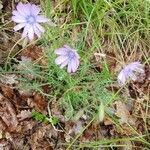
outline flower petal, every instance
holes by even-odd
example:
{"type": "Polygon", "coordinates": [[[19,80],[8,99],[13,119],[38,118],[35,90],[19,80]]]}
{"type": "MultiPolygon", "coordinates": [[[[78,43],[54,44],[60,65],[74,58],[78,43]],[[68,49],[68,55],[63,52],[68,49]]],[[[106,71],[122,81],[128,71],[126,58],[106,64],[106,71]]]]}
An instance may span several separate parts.
{"type": "Polygon", "coordinates": [[[44,23],[48,22],[48,19],[46,17],[39,15],[36,17],[36,21],[40,23],[44,23]]]}
{"type": "Polygon", "coordinates": [[[68,50],[65,48],[60,48],[55,50],[55,54],[62,55],[67,55],[68,50]]]}
{"type": "Polygon", "coordinates": [[[17,16],[16,18],[16,16],[12,16],[12,20],[17,23],[25,23],[26,22],[25,18],[21,16],[17,16]]]}
{"type": "Polygon", "coordinates": [[[40,31],[43,33],[45,32],[45,30],[40,24],[36,23],[35,25],[39,30],[40,31]]]}
{"type": "Polygon", "coordinates": [[[70,46],[66,45],[63,46],[63,47],[69,50],[73,50],[72,49],[70,46]]]}
{"type": "Polygon", "coordinates": [[[28,24],[27,24],[24,29],[22,34],[22,38],[23,38],[27,37],[28,31],[31,26],[28,24]]]}
{"type": "Polygon", "coordinates": [[[39,6],[37,6],[34,4],[32,4],[31,7],[31,14],[36,16],[37,15],[38,15],[41,10],[39,6]]]}
{"type": "Polygon", "coordinates": [[[76,59],[75,61],[76,65],[76,69],[74,70],[77,70],[79,66],[80,62],[79,63],[79,59],[76,59]]]}
{"type": "Polygon", "coordinates": [[[28,36],[30,41],[32,41],[34,37],[34,31],[32,25],[28,30],[28,36]]]}
{"type": "Polygon", "coordinates": [[[72,69],[71,67],[71,63],[68,63],[67,72],[70,73],[71,73],[72,69]]]}
{"type": "Polygon", "coordinates": [[[41,35],[41,31],[34,25],[33,26],[34,32],[40,39],[41,35]]]}
{"type": "Polygon", "coordinates": [[[77,66],[78,69],[80,63],[79,59],[76,60],[77,66]]]}
{"type": "Polygon", "coordinates": [[[17,6],[16,5],[17,10],[21,15],[25,16],[30,15],[31,8],[31,4],[30,3],[26,4],[22,4],[20,1],[17,6]]]}
{"type": "Polygon", "coordinates": [[[133,73],[132,72],[129,76],[129,77],[131,80],[136,81],[137,79],[136,75],[133,73]]]}
{"type": "Polygon", "coordinates": [[[123,84],[121,85],[125,84],[126,81],[130,79],[131,80],[135,81],[139,78],[137,77],[139,74],[143,74],[145,72],[143,68],[143,66],[140,62],[136,61],[138,62],[133,62],[125,66],[119,74],[118,76],[118,80],[119,84],[123,84]]]}
{"type": "Polygon", "coordinates": [[[59,65],[66,61],[68,58],[65,56],[60,56],[56,58],[55,61],[56,64],[59,65]]]}
{"type": "Polygon", "coordinates": [[[72,72],[76,72],[77,68],[77,65],[76,60],[72,60],[71,63],[71,68],[72,72]]]}
{"type": "Polygon", "coordinates": [[[145,73],[144,69],[142,68],[138,68],[137,67],[136,72],[143,74],[145,73]]]}
{"type": "Polygon", "coordinates": [[[14,10],[13,12],[12,10],[12,14],[15,16],[20,16],[21,15],[18,11],[14,10]]]}
{"type": "Polygon", "coordinates": [[[76,72],[78,68],[79,64],[79,59],[73,59],[71,62],[71,64],[72,72],[76,72]]]}
{"type": "Polygon", "coordinates": [[[25,27],[26,23],[21,23],[17,25],[14,27],[14,30],[17,31],[24,27],[25,27]]]}
{"type": "Polygon", "coordinates": [[[65,67],[68,63],[68,59],[62,63],[60,67],[61,69],[65,67]]]}
{"type": "Polygon", "coordinates": [[[119,73],[118,78],[118,82],[120,85],[124,85],[126,81],[126,78],[123,70],[119,73]]]}

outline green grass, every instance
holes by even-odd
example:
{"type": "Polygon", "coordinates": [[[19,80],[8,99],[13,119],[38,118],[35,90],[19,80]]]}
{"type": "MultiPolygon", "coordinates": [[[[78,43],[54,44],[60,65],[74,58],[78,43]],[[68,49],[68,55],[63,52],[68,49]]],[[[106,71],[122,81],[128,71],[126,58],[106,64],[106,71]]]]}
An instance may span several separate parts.
{"type": "MultiPolygon", "coordinates": [[[[150,3],[146,0],[128,0],[130,1],[121,0],[59,0],[55,6],[53,4],[51,0],[45,0],[45,2],[41,1],[43,12],[57,25],[52,27],[46,26],[46,34],[37,43],[45,48],[45,56],[48,60],[48,66],[40,66],[37,64],[33,64],[27,65],[23,71],[18,72],[12,64],[6,64],[7,68],[0,70],[3,73],[18,73],[22,75],[31,74],[34,76],[34,80],[27,78],[20,78],[23,87],[17,87],[20,88],[25,87],[32,90],[37,91],[46,96],[51,101],[56,99],[61,108],[65,110],[64,115],[67,120],[72,120],[79,117],[81,110],[86,114],[92,118],[95,118],[99,112],[99,108],[102,102],[104,104],[103,111],[108,113],[114,120],[113,115],[109,114],[108,106],[111,106],[112,102],[118,99],[120,94],[108,91],[106,87],[113,83],[116,83],[116,74],[112,74],[109,69],[109,60],[103,58],[98,62],[91,63],[95,52],[98,52],[103,54],[114,53],[117,64],[122,64],[130,62],[128,61],[141,60],[149,64],[149,56],[150,22],[150,18],[149,14],[150,8],[150,3]],[[68,74],[65,69],[61,69],[55,65],[54,61],[56,57],[54,50],[64,45],[67,44],[76,49],[80,55],[81,64],[76,74],[72,75],[68,74]],[[48,93],[44,93],[42,89],[42,85],[48,85],[53,89],[48,93]],[[95,68],[96,63],[100,64],[103,67],[102,72],[97,71],[95,68]],[[143,54],[138,57],[135,55],[139,53],[143,54]],[[128,58],[127,54],[131,54],[128,58]]],[[[129,140],[133,142],[139,140],[148,147],[149,145],[144,136],[135,135],[136,137],[115,139],[91,142],[79,145],[80,148],[89,147],[95,149],[100,145],[106,147],[120,147],[117,143],[123,140],[129,140]]],[[[12,60],[11,56],[8,60],[12,60]]],[[[74,145],[75,141],[70,145],[74,145]]],[[[125,148],[125,145],[121,146],[125,148]]]]}

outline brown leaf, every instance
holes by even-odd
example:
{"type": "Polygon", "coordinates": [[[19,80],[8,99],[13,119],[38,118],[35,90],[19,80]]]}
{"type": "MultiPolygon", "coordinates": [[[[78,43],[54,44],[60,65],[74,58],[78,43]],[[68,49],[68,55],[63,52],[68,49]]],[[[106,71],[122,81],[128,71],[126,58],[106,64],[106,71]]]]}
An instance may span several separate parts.
{"type": "MultiPolygon", "coordinates": [[[[3,121],[1,117],[0,120],[0,131],[5,131],[7,127],[5,123],[3,121]]],[[[1,138],[0,137],[0,139],[1,139],[1,138]]]]}
{"type": "Polygon", "coordinates": [[[0,139],[0,150],[11,150],[12,146],[6,139],[2,139],[1,141],[0,139]]]}
{"type": "Polygon", "coordinates": [[[120,124],[128,123],[132,125],[135,125],[135,119],[131,117],[133,116],[130,115],[130,113],[127,108],[125,104],[124,103],[120,101],[117,101],[115,102],[116,106],[116,115],[121,118],[120,119],[119,122],[120,120],[120,124]]]}
{"type": "Polygon", "coordinates": [[[34,94],[34,99],[33,99],[35,103],[35,107],[41,111],[45,111],[47,106],[47,102],[45,98],[41,95],[37,93],[34,94]]]}
{"type": "Polygon", "coordinates": [[[42,149],[49,150],[50,150],[55,147],[53,146],[56,144],[50,143],[47,141],[46,141],[44,137],[47,137],[48,135],[48,138],[51,138],[52,135],[51,134],[53,132],[50,132],[54,129],[49,125],[44,125],[39,128],[37,128],[35,133],[31,135],[31,138],[30,143],[32,148],[30,149],[37,150],[44,150],[42,149]],[[49,134],[47,134],[48,132],[49,134]]]}
{"type": "Polygon", "coordinates": [[[21,56],[28,57],[26,58],[31,58],[32,61],[35,61],[42,65],[47,65],[48,61],[46,57],[44,56],[44,52],[42,48],[38,46],[34,45],[32,45],[30,46],[23,50],[25,51],[22,51],[21,56]]]}
{"type": "Polygon", "coordinates": [[[27,119],[32,117],[32,114],[30,110],[23,110],[20,112],[21,113],[17,115],[17,117],[19,120],[20,121],[27,119]]]}
{"type": "Polygon", "coordinates": [[[4,97],[11,99],[14,97],[14,92],[12,87],[4,85],[0,85],[1,89],[3,93],[4,97]]]}
{"type": "Polygon", "coordinates": [[[45,98],[41,95],[37,93],[33,93],[33,98],[28,98],[27,102],[29,107],[30,105],[30,107],[35,109],[37,111],[41,112],[45,114],[47,114],[47,110],[46,112],[47,108],[47,102],[45,98]]]}
{"type": "MultiPolygon", "coordinates": [[[[14,36],[13,39],[13,41],[11,36],[13,36],[12,34],[14,33],[12,32],[7,33],[4,31],[0,31],[0,64],[4,64],[6,61],[8,57],[8,55],[12,56],[13,55],[17,52],[19,51],[19,46],[17,45],[16,44],[15,49],[12,50],[10,54],[10,51],[14,45],[15,44],[14,40],[14,36]]],[[[5,15],[1,15],[0,21],[1,21],[2,24],[2,16],[6,16],[5,15]]],[[[8,28],[6,27],[10,28],[7,26],[10,26],[10,24],[6,24],[8,25],[4,27],[8,28]]],[[[12,10],[7,10],[7,12],[9,12],[12,10]]],[[[4,8],[6,8],[5,6],[4,8]]]]}
{"type": "Polygon", "coordinates": [[[3,121],[6,125],[8,130],[11,132],[15,131],[17,127],[18,123],[18,120],[17,119],[15,110],[13,106],[8,99],[7,99],[3,97],[1,97],[0,102],[0,116],[3,121]]]}
{"type": "Polygon", "coordinates": [[[58,119],[62,122],[65,122],[65,118],[61,109],[60,108],[60,107],[57,101],[54,100],[54,102],[53,100],[50,106],[50,108],[52,115],[52,116],[56,116],[58,118],[60,118],[58,119]]]}
{"type": "Polygon", "coordinates": [[[39,124],[31,119],[29,120],[24,120],[20,122],[19,123],[19,124],[16,131],[17,133],[24,134],[32,130],[34,130],[34,127],[37,125],[39,124]]]}
{"type": "Polygon", "coordinates": [[[91,126],[90,126],[84,131],[83,135],[80,139],[82,140],[80,141],[87,142],[88,142],[95,139],[96,138],[96,134],[99,133],[97,131],[98,127],[97,123],[95,124],[91,124],[91,126]]]}

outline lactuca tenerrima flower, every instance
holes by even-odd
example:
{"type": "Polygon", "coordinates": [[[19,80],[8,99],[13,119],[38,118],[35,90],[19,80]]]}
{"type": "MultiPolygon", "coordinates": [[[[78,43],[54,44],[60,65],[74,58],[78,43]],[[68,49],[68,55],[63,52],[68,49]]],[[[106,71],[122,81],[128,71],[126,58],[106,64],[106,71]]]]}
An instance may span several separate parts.
{"type": "Polygon", "coordinates": [[[143,65],[139,62],[133,62],[129,64],[124,67],[121,71],[118,76],[118,81],[120,85],[123,85],[127,82],[125,81],[131,80],[136,81],[138,76],[138,75],[143,74],[144,74],[144,72],[143,65]]]}
{"type": "Polygon", "coordinates": [[[24,4],[20,2],[16,7],[16,11],[15,9],[12,13],[13,14],[12,19],[14,22],[18,23],[14,28],[15,31],[17,31],[23,28],[22,38],[24,38],[28,37],[30,41],[34,39],[34,38],[35,33],[38,37],[41,37],[41,34],[44,33],[45,30],[44,29],[40,24],[40,23],[44,23],[48,22],[48,19],[45,17],[41,15],[39,15],[40,11],[41,11],[40,7],[33,4],[28,3],[24,4]]]}
{"type": "Polygon", "coordinates": [[[56,54],[59,55],[56,59],[55,62],[58,66],[59,64],[61,69],[62,68],[66,66],[67,66],[67,69],[68,73],[75,72],[76,72],[79,66],[80,61],[79,60],[80,57],[79,56],[75,49],[73,49],[66,45],[63,46],[63,47],[56,50],[55,51],[56,54]]]}

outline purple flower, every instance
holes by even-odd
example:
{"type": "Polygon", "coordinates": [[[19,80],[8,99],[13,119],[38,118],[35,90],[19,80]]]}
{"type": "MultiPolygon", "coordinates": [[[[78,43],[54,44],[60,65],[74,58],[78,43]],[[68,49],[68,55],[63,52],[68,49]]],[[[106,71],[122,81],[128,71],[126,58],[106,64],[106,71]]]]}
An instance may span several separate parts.
{"type": "Polygon", "coordinates": [[[76,72],[76,71],[79,66],[79,56],[77,52],[75,52],[77,51],[73,49],[66,45],[63,46],[63,47],[56,50],[55,51],[56,54],[59,55],[56,59],[55,62],[58,66],[59,64],[61,69],[62,68],[68,65],[67,70],[70,74],[72,72],[76,72]]]}
{"type": "Polygon", "coordinates": [[[41,15],[38,15],[41,10],[40,7],[37,6],[33,4],[27,3],[28,4],[24,4],[20,2],[16,7],[16,11],[15,9],[12,13],[13,14],[12,19],[15,22],[19,24],[15,26],[14,29],[16,31],[20,30],[20,29],[24,28],[22,35],[22,38],[28,37],[30,39],[28,40],[33,40],[34,36],[35,33],[38,37],[41,37],[41,33],[44,33],[45,30],[44,29],[39,23],[43,23],[48,22],[48,19],[45,17],[41,15]]]}
{"type": "Polygon", "coordinates": [[[126,81],[130,79],[131,80],[136,81],[137,80],[137,76],[140,74],[144,74],[144,72],[143,65],[139,62],[134,62],[132,63],[131,63],[125,66],[121,71],[118,76],[118,80],[119,84],[124,85],[126,81]]]}

